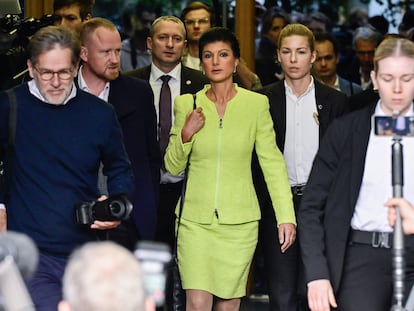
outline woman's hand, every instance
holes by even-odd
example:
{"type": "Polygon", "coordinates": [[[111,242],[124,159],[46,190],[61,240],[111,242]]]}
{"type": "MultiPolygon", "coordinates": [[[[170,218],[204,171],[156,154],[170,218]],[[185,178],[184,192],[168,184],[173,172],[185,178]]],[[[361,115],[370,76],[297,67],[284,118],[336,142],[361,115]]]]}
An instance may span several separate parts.
{"type": "Polygon", "coordinates": [[[286,224],[280,224],[278,229],[279,235],[279,241],[281,245],[281,250],[283,254],[295,241],[296,239],[296,228],[294,224],[288,223],[284,223],[286,224]]]}
{"type": "Polygon", "coordinates": [[[202,107],[197,107],[197,108],[188,114],[184,125],[181,132],[182,142],[185,143],[190,142],[194,134],[198,132],[204,125],[205,119],[205,117],[202,111],[202,107]]]}

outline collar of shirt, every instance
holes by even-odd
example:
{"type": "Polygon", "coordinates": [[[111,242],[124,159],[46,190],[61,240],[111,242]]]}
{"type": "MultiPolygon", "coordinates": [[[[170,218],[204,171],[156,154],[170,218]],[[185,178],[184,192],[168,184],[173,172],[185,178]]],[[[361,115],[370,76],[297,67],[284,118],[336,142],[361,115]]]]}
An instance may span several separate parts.
{"type": "Polygon", "coordinates": [[[287,84],[286,80],[284,80],[285,90],[286,90],[286,94],[289,94],[289,96],[293,96],[297,98],[298,99],[303,98],[301,97],[307,96],[310,92],[314,90],[314,81],[313,76],[311,76],[311,80],[309,85],[306,91],[298,97],[295,95],[291,87],[287,84]]]}
{"type": "Polygon", "coordinates": [[[177,64],[177,65],[174,69],[169,72],[166,73],[162,71],[153,63],[151,65],[151,70],[149,82],[152,83],[157,83],[162,84],[162,79],[161,81],[160,76],[167,75],[171,76],[171,79],[178,81],[180,80],[181,70],[181,63],[177,64]]]}
{"type": "MultiPolygon", "coordinates": [[[[29,92],[34,96],[42,101],[46,103],[49,103],[40,92],[40,91],[34,80],[35,79],[33,79],[28,82],[29,92]]],[[[76,86],[75,86],[73,82],[72,85],[71,91],[69,95],[61,105],[63,105],[67,104],[68,101],[76,96],[77,92],[76,86]]]]}
{"type": "MultiPolygon", "coordinates": [[[[78,72],[78,84],[80,89],[89,93],[92,93],[88,87],[86,82],[83,77],[82,72],[82,70],[83,66],[81,66],[78,72]]],[[[109,93],[110,89],[110,82],[106,82],[105,86],[101,93],[97,96],[101,99],[107,102],[108,102],[109,93]]]]}
{"type": "Polygon", "coordinates": [[[339,83],[339,79],[337,74],[336,77],[336,78],[334,83],[332,87],[337,90],[340,91],[341,91],[339,83]]]}

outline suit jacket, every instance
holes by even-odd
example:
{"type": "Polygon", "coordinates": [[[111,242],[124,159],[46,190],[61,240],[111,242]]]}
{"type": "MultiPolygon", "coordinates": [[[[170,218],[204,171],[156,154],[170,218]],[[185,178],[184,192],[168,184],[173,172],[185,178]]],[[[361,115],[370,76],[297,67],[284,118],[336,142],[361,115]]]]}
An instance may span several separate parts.
{"type": "MultiPolygon", "coordinates": [[[[205,84],[209,84],[209,80],[199,71],[183,66],[181,68],[180,95],[189,93],[194,94],[203,88],[205,84]]],[[[139,78],[149,81],[151,70],[151,65],[135,70],[126,72],[125,74],[139,78]]]]}
{"type": "MultiPolygon", "coordinates": [[[[224,118],[219,118],[216,108],[206,96],[206,92],[211,86],[207,86],[197,93],[197,106],[202,107],[205,118],[205,125],[192,138],[190,142],[183,144],[180,133],[187,115],[193,108],[193,97],[189,95],[178,96],[174,109],[175,120],[165,158],[165,164],[168,171],[175,175],[183,171],[189,161],[189,169],[184,207],[181,218],[203,224],[211,224],[217,216],[221,224],[238,224],[250,222],[260,219],[260,210],[252,182],[251,165],[252,150],[255,148],[269,187],[275,213],[279,223],[296,223],[286,168],[283,156],[277,148],[267,101],[267,97],[236,86],[237,95],[228,104],[224,118]]],[[[178,214],[179,205],[175,212],[178,214]]]]}
{"type": "Polygon", "coordinates": [[[325,135],[314,161],[312,169],[298,213],[298,231],[302,257],[305,267],[305,276],[307,282],[318,279],[329,279],[335,291],[338,290],[341,280],[344,260],[352,218],[362,181],[366,154],[371,127],[371,117],[374,111],[375,103],[368,107],[345,116],[334,121],[325,135]]]}
{"type": "MultiPolygon", "coordinates": [[[[314,79],[317,111],[319,115],[319,136],[320,140],[331,122],[335,118],[342,115],[345,111],[347,104],[347,98],[345,94],[325,85],[314,79]]],[[[276,133],[276,138],[279,149],[283,152],[284,151],[286,128],[286,95],[284,83],[284,80],[268,85],[259,92],[269,97],[270,110],[274,124],[274,129],[276,133]]]]}
{"type": "Polygon", "coordinates": [[[132,219],[138,229],[141,238],[146,239],[153,239],[155,230],[156,220],[156,208],[158,200],[161,159],[160,151],[157,139],[157,122],[155,109],[153,103],[153,94],[151,88],[148,83],[138,79],[120,74],[116,80],[110,82],[110,90],[108,100],[114,107],[123,132],[124,144],[131,163],[134,175],[135,192],[131,200],[134,206],[132,214],[132,219]]]}
{"type": "Polygon", "coordinates": [[[361,92],[362,90],[361,86],[355,83],[338,76],[339,87],[342,92],[345,93],[348,97],[356,94],[361,92]]]}

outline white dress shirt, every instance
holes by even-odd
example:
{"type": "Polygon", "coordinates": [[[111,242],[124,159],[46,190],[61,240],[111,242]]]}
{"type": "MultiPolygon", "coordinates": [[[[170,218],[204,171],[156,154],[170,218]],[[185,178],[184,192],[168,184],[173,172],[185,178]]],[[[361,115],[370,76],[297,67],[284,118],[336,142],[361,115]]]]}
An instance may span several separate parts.
{"type": "Polygon", "coordinates": [[[284,152],[284,157],[286,162],[290,186],[301,185],[307,182],[311,169],[313,161],[319,146],[319,123],[316,103],[314,82],[313,77],[306,92],[298,97],[294,94],[292,90],[285,81],[286,97],[286,130],[284,152]]]}

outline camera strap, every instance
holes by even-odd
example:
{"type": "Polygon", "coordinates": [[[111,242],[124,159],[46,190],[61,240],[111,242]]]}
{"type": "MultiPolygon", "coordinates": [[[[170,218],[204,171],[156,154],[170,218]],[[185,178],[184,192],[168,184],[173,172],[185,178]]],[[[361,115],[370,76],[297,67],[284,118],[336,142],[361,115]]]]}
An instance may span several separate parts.
{"type": "Polygon", "coordinates": [[[14,88],[6,90],[7,95],[9,100],[9,109],[8,132],[8,140],[6,148],[5,158],[2,165],[3,170],[2,175],[3,173],[3,178],[2,185],[4,193],[4,197],[6,202],[8,201],[9,193],[9,187],[10,189],[9,181],[11,177],[12,163],[14,156],[14,147],[16,131],[17,115],[17,103],[14,88]]]}
{"type": "MultiPolygon", "coordinates": [[[[184,176],[183,183],[181,191],[180,205],[179,209],[178,220],[176,230],[174,248],[174,254],[177,254],[177,249],[178,235],[180,224],[183,209],[185,198],[186,189],[188,173],[189,169],[189,163],[191,152],[188,156],[187,163],[184,176]]],[[[194,111],[197,107],[196,102],[196,96],[197,95],[193,94],[193,109],[194,111]]]]}

